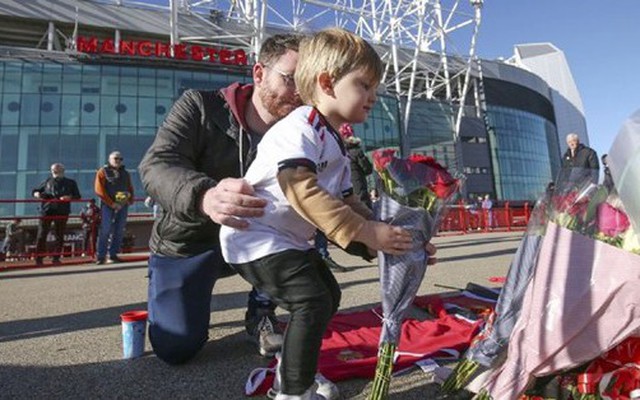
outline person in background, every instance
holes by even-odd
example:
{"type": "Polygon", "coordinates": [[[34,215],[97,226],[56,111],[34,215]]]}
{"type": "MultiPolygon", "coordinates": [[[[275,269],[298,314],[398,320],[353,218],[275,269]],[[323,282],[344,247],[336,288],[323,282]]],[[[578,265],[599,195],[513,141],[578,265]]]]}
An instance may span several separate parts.
{"type": "Polygon", "coordinates": [[[378,188],[372,188],[369,195],[372,206],[376,204],[380,199],[379,193],[377,189],[378,188]]]}
{"type": "MultiPolygon", "coordinates": [[[[299,35],[284,34],[269,37],[262,44],[258,59],[252,70],[253,84],[234,84],[217,91],[187,91],[175,103],[139,166],[140,175],[146,191],[163,209],[163,217],[154,221],[150,243],[148,306],[149,316],[149,338],[156,356],[170,364],[180,364],[191,360],[207,342],[211,315],[212,291],[217,280],[235,274],[222,257],[218,241],[220,226],[225,225],[242,228],[249,225],[247,218],[263,215],[266,201],[255,196],[253,189],[242,177],[255,157],[258,143],[268,129],[300,104],[293,78],[298,58],[299,35]]],[[[244,324],[249,337],[255,342],[261,355],[272,356],[281,349],[283,337],[275,312],[275,306],[266,295],[253,289],[249,294],[244,324]]]]}
{"type": "Polygon", "coordinates": [[[6,259],[19,259],[25,254],[25,234],[24,230],[21,226],[21,218],[16,218],[5,227],[5,236],[2,248],[2,251],[5,255],[6,259]]]}
{"type": "Polygon", "coordinates": [[[96,249],[97,233],[100,223],[100,210],[95,203],[95,199],[90,199],[83,208],[80,213],[80,217],[82,226],[83,234],[82,255],[85,256],[94,253],[96,249]]]}
{"type": "Polygon", "coordinates": [[[144,201],[144,205],[148,208],[152,210],[152,215],[154,220],[160,218],[162,210],[160,206],[151,196],[147,196],[144,201]]]}
{"type": "Polygon", "coordinates": [[[571,133],[566,136],[566,141],[568,148],[563,157],[561,175],[561,180],[566,180],[580,184],[582,180],[589,179],[592,183],[597,184],[599,177],[599,164],[596,152],[592,149],[580,143],[578,134],[571,133]]]}
{"type": "Polygon", "coordinates": [[[604,154],[601,158],[602,163],[603,167],[603,171],[604,175],[603,180],[603,186],[610,192],[611,192],[615,189],[615,185],[607,162],[608,160],[608,155],[604,154]]]}
{"type": "Polygon", "coordinates": [[[492,211],[493,203],[491,199],[489,194],[485,194],[483,201],[482,199],[481,205],[485,218],[485,223],[486,223],[485,227],[492,228],[493,226],[493,213],[492,211]]]}
{"type": "Polygon", "coordinates": [[[130,176],[123,163],[123,157],[119,151],[112,151],[109,156],[107,163],[97,171],[94,184],[95,193],[101,200],[101,222],[97,241],[96,264],[104,264],[108,253],[110,262],[122,262],[118,255],[121,248],[124,231],[128,214],[128,206],[134,203],[134,190],[130,176]]]}
{"type": "Polygon", "coordinates": [[[63,164],[59,163],[53,163],[50,168],[51,176],[45,180],[37,187],[32,190],[33,197],[42,200],[40,211],[41,217],[39,221],[36,243],[36,265],[43,265],[43,254],[47,253],[46,242],[52,223],[54,227],[55,245],[52,254],[52,262],[59,265],[64,243],[64,234],[70,212],[70,201],[81,198],[77,183],[72,179],[65,177],[65,168],[63,164]]]}
{"type": "Polygon", "coordinates": [[[353,187],[354,194],[358,196],[362,202],[370,208],[372,206],[368,189],[367,178],[373,171],[373,165],[367,157],[364,152],[361,145],[361,139],[355,136],[351,124],[344,124],[340,127],[339,132],[344,140],[350,161],[351,173],[351,180],[353,187]]]}
{"type": "Polygon", "coordinates": [[[314,242],[315,248],[321,256],[327,266],[331,269],[337,272],[347,272],[348,268],[336,262],[331,256],[328,248],[329,242],[325,234],[321,231],[317,230],[314,237],[314,242]]]}

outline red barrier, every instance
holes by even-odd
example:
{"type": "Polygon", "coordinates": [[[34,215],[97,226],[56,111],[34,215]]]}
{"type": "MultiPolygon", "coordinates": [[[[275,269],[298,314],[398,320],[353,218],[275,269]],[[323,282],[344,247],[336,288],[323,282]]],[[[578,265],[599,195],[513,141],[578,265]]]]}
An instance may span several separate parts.
{"type": "Polygon", "coordinates": [[[481,209],[460,203],[454,206],[450,206],[443,218],[439,232],[442,234],[465,234],[473,232],[483,232],[502,231],[525,230],[530,217],[530,210],[529,203],[524,203],[523,207],[512,207],[509,202],[506,202],[503,207],[494,207],[491,209],[481,209]]]}
{"type": "MultiPolygon", "coordinates": [[[[21,220],[10,238],[5,240],[8,228],[0,229],[0,270],[4,268],[22,268],[38,266],[43,266],[43,258],[50,257],[52,262],[45,262],[44,266],[67,264],[77,264],[93,262],[95,258],[97,236],[100,226],[100,210],[97,206],[97,212],[90,216],[79,214],[48,216],[36,216],[32,215],[24,216],[0,217],[0,223],[6,227],[14,220],[21,220]],[[60,234],[62,238],[62,242],[57,241],[60,234]]],[[[58,202],[77,203],[88,203],[90,199],[83,199],[67,201],[52,199],[28,199],[8,200],[0,199],[0,203],[54,203],[58,202]]],[[[148,251],[148,245],[136,247],[130,233],[123,240],[121,254],[136,251],[148,251]]],[[[152,221],[152,213],[129,213],[127,220],[129,225],[130,220],[135,220],[138,227],[142,223],[151,226],[145,221],[152,221]]],[[[144,202],[144,199],[134,199],[134,202],[144,202]]]]}
{"type": "MultiPolygon", "coordinates": [[[[75,264],[92,262],[95,258],[96,243],[99,227],[97,219],[92,220],[90,228],[84,231],[80,214],[72,214],[68,216],[26,216],[0,217],[0,222],[10,221],[19,218],[30,223],[22,225],[24,237],[23,242],[24,247],[14,252],[4,253],[4,244],[0,253],[0,268],[25,267],[34,267],[36,258],[47,257],[63,258],[62,264],[75,264]],[[51,249],[52,245],[51,241],[45,241],[45,247],[43,251],[38,251],[35,241],[37,228],[44,221],[49,221],[53,226],[49,233],[55,228],[55,220],[68,220],[63,236],[64,240],[60,250],[51,249]],[[29,232],[31,237],[27,237],[29,232]]],[[[508,201],[501,207],[494,207],[489,210],[481,209],[461,203],[450,207],[442,219],[439,235],[460,235],[477,232],[525,230],[531,214],[528,202],[521,207],[512,207],[508,201]]],[[[148,213],[129,213],[128,222],[137,219],[144,225],[139,225],[140,229],[151,229],[152,214],[148,213]]],[[[149,251],[145,241],[144,246],[137,246],[125,237],[121,251],[125,253],[137,251],[144,252],[149,251]]],[[[44,200],[21,199],[19,200],[0,200],[0,203],[40,203],[44,200]]],[[[88,203],[87,199],[70,201],[78,203],[88,203]]],[[[145,199],[135,199],[136,202],[143,202],[145,199]]],[[[52,264],[46,263],[46,267],[52,264]]]]}

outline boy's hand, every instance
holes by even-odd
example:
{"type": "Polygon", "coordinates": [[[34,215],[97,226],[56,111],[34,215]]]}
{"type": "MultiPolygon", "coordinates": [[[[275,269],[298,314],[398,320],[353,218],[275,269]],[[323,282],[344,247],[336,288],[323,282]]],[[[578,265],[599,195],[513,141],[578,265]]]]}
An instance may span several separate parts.
{"type": "Polygon", "coordinates": [[[366,221],[362,228],[353,240],[361,242],[370,248],[377,251],[382,251],[385,253],[393,255],[402,255],[412,248],[412,237],[409,231],[399,227],[395,227],[385,223],[372,221],[366,221]]]}

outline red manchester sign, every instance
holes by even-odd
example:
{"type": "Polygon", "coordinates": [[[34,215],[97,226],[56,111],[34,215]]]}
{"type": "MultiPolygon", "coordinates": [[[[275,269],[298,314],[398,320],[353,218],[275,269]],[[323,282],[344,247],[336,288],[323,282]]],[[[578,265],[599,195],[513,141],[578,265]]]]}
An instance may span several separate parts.
{"type": "Polygon", "coordinates": [[[247,65],[247,57],[245,51],[241,49],[232,50],[224,48],[207,47],[198,45],[191,45],[182,43],[172,46],[168,43],[164,42],[140,41],[120,40],[119,52],[116,52],[115,40],[110,39],[100,40],[95,37],[77,37],[77,51],[85,53],[91,53],[149,57],[156,57],[171,58],[183,60],[205,61],[229,65],[247,65]],[[173,47],[173,56],[170,54],[173,47]]]}

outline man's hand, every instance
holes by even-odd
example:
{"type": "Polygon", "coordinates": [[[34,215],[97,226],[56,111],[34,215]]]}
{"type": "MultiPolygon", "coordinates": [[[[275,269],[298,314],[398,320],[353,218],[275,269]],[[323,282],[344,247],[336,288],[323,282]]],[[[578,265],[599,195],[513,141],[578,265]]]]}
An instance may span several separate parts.
{"type": "Polygon", "coordinates": [[[69,201],[73,198],[69,195],[64,195],[59,198],[59,200],[65,201],[69,201]]]}
{"type": "Polygon", "coordinates": [[[200,210],[211,218],[216,223],[239,229],[244,229],[249,226],[249,222],[241,218],[261,217],[264,213],[264,208],[267,204],[266,200],[256,197],[253,187],[243,179],[235,178],[226,178],[218,182],[216,186],[206,191],[200,203],[200,210]]]}
{"type": "Polygon", "coordinates": [[[33,191],[33,196],[36,198],[40,199],[41,197],[41,193],[38,191],[34,192],[33,191]]]}
{"type": "Polygon", "coordinates": [[[112,206],[113,210],[117,212],[121,210],[123,206],[119,203],[114,203],[113,208],[112,206]]]}
{"type": "Polygon", "coordinates": [[[412,237],[409,231],[399,227],[395,227],[386,223],[371,221],[366,221],[362,228],[353,240],[361,242],[368,246],[371,249],[393,255],[402,255],[412,248],[412,237]]]}

